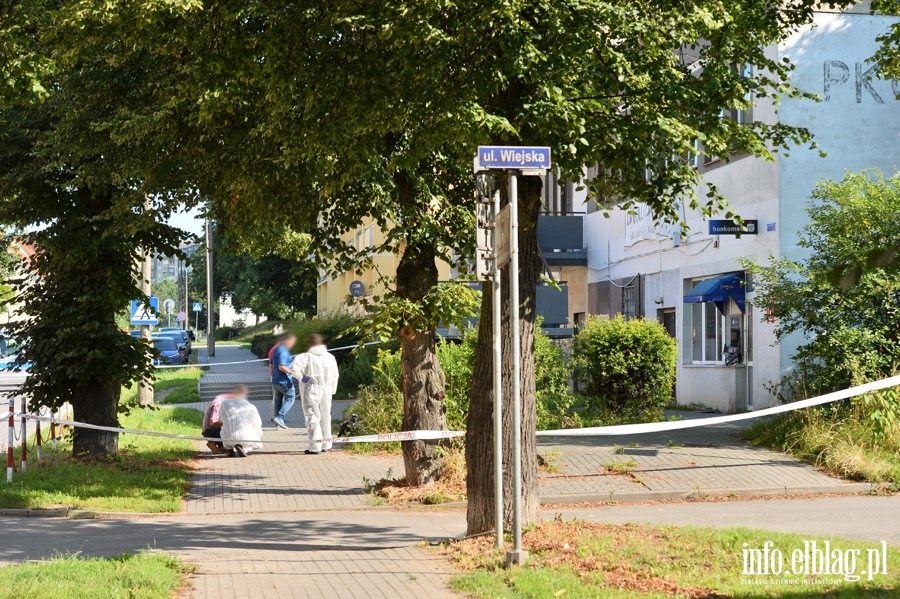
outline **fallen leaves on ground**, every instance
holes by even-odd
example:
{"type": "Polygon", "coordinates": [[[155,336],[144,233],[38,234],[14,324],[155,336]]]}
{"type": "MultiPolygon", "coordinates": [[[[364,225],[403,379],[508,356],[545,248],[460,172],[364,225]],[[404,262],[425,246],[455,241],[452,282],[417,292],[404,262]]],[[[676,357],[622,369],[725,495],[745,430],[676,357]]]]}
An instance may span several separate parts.
{"type": "MultiPolygon", "coordinates": [[[[613,525],[583,522],[547,522],[523,533],[523,545],[531,554],[526,568],[566,568],[592,583],[604,587],[630,591],[659,593],[691,599],[709,599],[721,596],[714,589],[682,584],[666,576],[655,574],[652,568],[643,566],[629,555],[637,545],[654,549],[656,559],[663,562],[679,559],[678,555],[668,555],[666,549],[671,543],[670,532],[665,529],[634,525],[613,525]],[[600,546],[607,549],[603,551],[595,550],[600,546]]],[[[503,554],[495,548],[493,536],[481,536],[451,543],[446,550],[463,570],[470,571],[477,569],[498,570],[503,567],[503,554]]]]}

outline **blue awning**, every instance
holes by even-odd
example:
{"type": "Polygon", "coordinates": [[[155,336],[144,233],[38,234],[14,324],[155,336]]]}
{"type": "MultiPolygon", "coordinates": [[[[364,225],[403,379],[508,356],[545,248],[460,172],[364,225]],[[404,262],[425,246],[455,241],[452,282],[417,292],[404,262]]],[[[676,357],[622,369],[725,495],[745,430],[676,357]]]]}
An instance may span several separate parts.
{"type": "Polygon", "coordinates": [[[745,311],[745,298],[744,277],[743,273],[733,273],[708,279],[700,282],[685,295],[684,303],[715,302],[720,311],[725,312],[725,305],[731,298],[735,301],[742,313],[745,311]]]}

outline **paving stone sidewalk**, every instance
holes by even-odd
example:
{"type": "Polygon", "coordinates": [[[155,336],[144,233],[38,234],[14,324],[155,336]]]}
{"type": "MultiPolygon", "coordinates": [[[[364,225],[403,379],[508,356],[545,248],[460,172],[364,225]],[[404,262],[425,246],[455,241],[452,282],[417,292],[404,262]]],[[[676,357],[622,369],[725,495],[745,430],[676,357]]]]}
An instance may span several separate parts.
{"type": "MultiPolygon", "coordinates": [[[[739,439],[743,423],[708,426],[658,433],[610,437],[540,438],[539,451],[557,471],[540,475],[540,490],[543,503],[569,503],[604,500],[633,501],[676,498],[692,495],[766,495],[816,493],[860,492],[870,490],[872,485],[840,480],[782,453],[750,446],[739,439]]],[[[701,418],[708,416],[687,413],[681,416],[701,418]]]]}
{"type": "MultiPolygon", "coordinates": [[[[734,425],[720,425],[669,432],[621,437],[541,438],[537,450],[552,466],[540,473],[540,490],[543,504],[607,501],[637,501],[685,497],[693,495],[770,495],[812,493],[861,492],[871,489],[870,485],[839,480],[781,453],[750,446],[738,439],[740,428],[734,425]]],[[[286,420],[291,429],[283,432],[269,423],[271,402],[259,400],[254,402],[266,423],[263,449],[246,459],[212,456],[205,448],[198,459],[191,491],[184,501],[186,513],[254,513],[308,510],[362,508],[372,505],[366,486],[382,478],[402,475],[403,465],[400,455],[364,455],[340,449],[315,456],[305,456],[305,428],[299,403],[286,420]]],[[[332,418],[338,421],[350,402],[335,401],[332,418]]],[[[201,410],[205,404],[191,404],[201,410]]]]}
{"type": "Polygon", "coordinates": [[[110,556],[150,549],[173,554],[200,568],[191,578],[188,595],[200,599],[243,599],[349,597],[384,599],[407,596],[441,599],[455,596],[446,586],[454,571],[448,559],[424,545],[423,541],[457,536],[464,527],[464,516],[460,511],[428,514],[384,511],[374,520],[370,511],[313,514],[307,513],[227,516],[215,515],[98,520],[18,519],[0,518],[0,525],[10,531],[0,552],[0,564],[75,553],[83,557],[110,556]]]}

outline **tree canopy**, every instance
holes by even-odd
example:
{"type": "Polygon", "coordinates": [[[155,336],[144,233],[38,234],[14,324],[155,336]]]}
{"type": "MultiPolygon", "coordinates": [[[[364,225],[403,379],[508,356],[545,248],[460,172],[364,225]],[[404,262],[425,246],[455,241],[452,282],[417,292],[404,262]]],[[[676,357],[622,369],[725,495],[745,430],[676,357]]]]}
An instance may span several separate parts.
{"type": "Polygon", "coordinates": [[[797,245],[809,252],[809,258],[799,261],[780,259],[767,266],[751,264],[756,294],[774,313],[776,334],[780,340],[799,333],[805,340],[793,355],[797,371],[785,382],[786,392],[810,396],[833,391],[894,374],[900,364],[900,274],[895,269],[877,265],[861,274],[857,284],[845,289],[833,285],[831,275],[835,264],[851,264],[858,257],[886,247],[900,247],[900,173],[888,177],[876,170],[857,173],[847,172],[842,180],[819,182],[806,209],[810,220],[803,230],[797,245]]]}

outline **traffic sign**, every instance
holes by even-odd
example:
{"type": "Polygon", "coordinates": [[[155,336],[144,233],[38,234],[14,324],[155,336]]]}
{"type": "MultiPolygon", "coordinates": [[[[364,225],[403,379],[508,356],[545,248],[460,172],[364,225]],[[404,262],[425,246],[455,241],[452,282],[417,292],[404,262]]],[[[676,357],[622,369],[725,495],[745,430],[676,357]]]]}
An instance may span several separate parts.
{"type": "Polygon", "coordinates": [[[185,322],[187,319],[187,313],[184,311],[179,311],[176,317],[176,321],[180,323],[185,322]]]}
{"type": "Polygon", "coordinates": [[[192,305],[192,311],[195,312],[202,312],[203,308],[203,304],[200,302],[193,302],[192,305]]]}
{"type": "Polygon", "coordinates": [[[481,169],[512,169],[545,170],[551,167],[551,152],[549,147],[496,146],[479,146],[476,162],[481,169]]]}
{"type": "Polygon", "coordinates": [[[170,316],[174,312],[175,308],[175,299],[168,298],[163,301],[164,313],[170,316]]]}
{"type": "Polygon", "coordinates": [[[363,283],[359,280],[355,280],[350,283],[349,289],[351,297],[362,297],[365,293],[365,287],[363,283]]]}
{"type": "Polygon", "coordinates": [[[131,316],[130,323],[133,325],[158,325],[159,298],[151,296],[148,304],[140,300],[131,300],[130,307],[131,316]]]}

